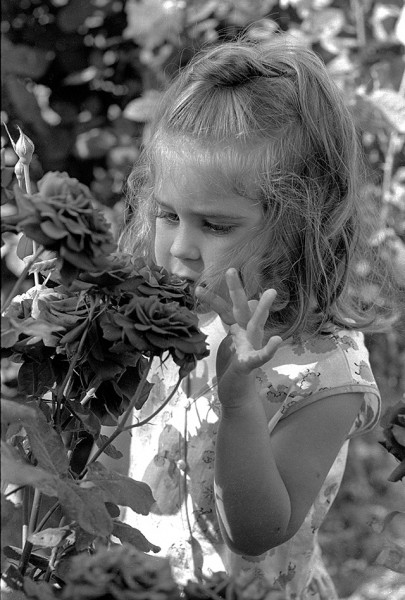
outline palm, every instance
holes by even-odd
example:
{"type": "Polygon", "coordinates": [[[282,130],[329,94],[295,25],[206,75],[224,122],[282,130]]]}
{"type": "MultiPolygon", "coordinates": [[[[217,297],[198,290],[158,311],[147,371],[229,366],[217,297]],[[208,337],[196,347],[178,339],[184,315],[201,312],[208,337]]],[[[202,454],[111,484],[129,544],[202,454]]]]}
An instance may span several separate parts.
{"type": "Polygon", "coordinates": [[[279,336],[274,336],[264,343],[264,330],[271,306],[277,293],[273,290],[266,290],[259,301],[248,301],[238,275],[235,269],[229,269],[226,274],[226,279],[232,305],[231,306],[219,297],[211,295],[209,299],[211,306],[220,316],[224,322],[230,325],[229,335],[224,339],[219,348],[217,358],[217,372],[220,397],[233,397],[242,393],[246,385],[250,386],[252,381],[248,381],[254,370],[269,361],[282,341],[279,336]]]}

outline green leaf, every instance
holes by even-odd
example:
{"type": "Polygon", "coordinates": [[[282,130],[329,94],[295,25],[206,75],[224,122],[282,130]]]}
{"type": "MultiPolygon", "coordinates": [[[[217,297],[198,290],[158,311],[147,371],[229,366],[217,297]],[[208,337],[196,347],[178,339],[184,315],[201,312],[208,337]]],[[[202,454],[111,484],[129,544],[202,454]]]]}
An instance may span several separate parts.
{"type": "MultiPolygon", "coordinates": [[[[18,382],[19,390],[24,394],[28,396],[41,396],[52,388],[55,382],[54,374],[48,360],[37,363],[29,362],[24,362],[21,367],[18,374],[18,382]]],[[[40,327],[39,322],[36,327],[40,327]]],[[[43,330],[41,332],[42,335],[43,330]]]]}
{"type": "Polygon", "coordinates": [[[26,257],[32,255],[33,253],[33,241],[24,234],[23,233],[19,240],[16,251],[17,256],[22,260],[26,257]]]}
{"type": "Polygon", "coordinates": [[[150,488],[146,483],[133,480],[133,479],[106,469],[101,463],[97,462],[89,465],[86,480],[94,483],[99,489],[103,491],[104,500],[115,503],[121,506],[128,506],[137,513],[145,515],[149,514],[150,508],[155,502],[150,488]]]}
{"type": "Polygon", "coordinates": [[[394,424],[392,428],[392,434],[397,442],[401,445],[405,447],[405,427],[400,425],[394,424]]]}
{"type": "Polygon", "coordinates": [[[1,403],[1,423],[11,423],[17,421],[21,421],[34,420],[36,417],[36,411],[33,407],[26,404],[8,400],[2,398],[1,403]]]}
{"type": "Polygon", "coordinates": [[[57,479],[54,475],[39,467],[35,467],[26,462],[20,455],[16,449],[9,444],[1,441],[1,460],[2,478],[4,481],[18,485],[30,485],[47,495],[52,496],[57,496],[57,479]]]}
{"type": "Polygon", "coordinates": [[[113,530],[113,535],[118,538],[119,538],[121,542],[127,542],[134,546],[139,550],[144,552],[148,552],[152,551],[156,553],[162,549],[160,547],[155,545],[148,541],[146,537],[137,529],[130,526],[120,521],[114,521],[113,530]]]}
{"type": "Polygon", "coordinates": [[[39,466],[56,475],[63,475],[68,473],[69,463],[66,450],[61,437],[47,421],[45,416],[40,410],[36,410],[36,414],[35,421],[30,420],[24,423],[25,428],[27,433],[32,452],[37,460],[39,466]]]}
{"type": "Polygon", "coordinates": [[[71,529],[67,526],[63,527],[53,528],[48,528],[32,534],[28,537],[28,541],[37,546],[51,548],[59,546],[64,539],[71,533],[71,529]]]}
{"type": "Polygon", "coordinates": [[[87,482],[92,487],[85,487],[86,481],[80,485],[74,481],[66,480],[59,480],[57,486],[59,500],[66,515],[73,521],[77,521],[81,528],[93,535],[105,537],[112,533],[113,526],[113,522],[105,505],[104,494],[95,486],[87,482]]]}
{"type": "MultiPolygon", "coordinates": [[[[123,455],[121,451],[120,451],[111,444],[109,444],[104,450],[103,452],[108,456],[113,459],[119,459],[123,457],[123,455]]],[[[98,438],[94,441],[99,448],[107,441],[108,437],[108,436],[101,434],[100,434],[98,438]]]]}
{"type": "Polygon", "coordinates": [[[7,317],[1,316],[1,347],[5,349],[6,348],[11,348],[17,342],[19,337],[19,333],[7,317]]]}

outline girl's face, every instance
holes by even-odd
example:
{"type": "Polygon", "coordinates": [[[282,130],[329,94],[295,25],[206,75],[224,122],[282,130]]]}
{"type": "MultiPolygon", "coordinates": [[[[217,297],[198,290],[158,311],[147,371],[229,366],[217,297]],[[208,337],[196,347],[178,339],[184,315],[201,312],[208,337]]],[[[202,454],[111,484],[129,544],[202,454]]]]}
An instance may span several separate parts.
{"type": "MultiPolygon", "coordinates": [[[[215,183],[207,171],[185,162],[170,168],[170,172],[166,169],[162,169],[159,175],[155,191],[155,200],[157,205],[154,248],[156,262],[170,272],[194,283],[205,270],[215,266],[224,253],[241,247],[254,236],[263,215],[261,205],[215,183]]],[[[240,265],[228,265],[236,268],[240,265]]]]}

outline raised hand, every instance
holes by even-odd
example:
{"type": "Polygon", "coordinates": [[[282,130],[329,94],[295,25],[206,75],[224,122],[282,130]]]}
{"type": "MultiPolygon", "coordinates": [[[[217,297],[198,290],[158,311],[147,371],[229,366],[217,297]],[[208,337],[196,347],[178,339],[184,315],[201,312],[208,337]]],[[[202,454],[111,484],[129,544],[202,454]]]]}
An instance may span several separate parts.
{"type": "Polygon", "coordinates": [[[226,273],[226,280],[231,304],[211,292],[198,290],[197,295],[210,305],[212,309],[218,313],[222,320],[230,326],[229,335],[224,339],[219,348],[217,358],[217,370],[219,397],[222,404],[230,406],[238,406],[242,403],[251,402],[255,394],[254,370],[270,360],[283,340],[278,336],[273,336],[265,342],[265,326],[271,306],[276,296],[275,290],[271,289],[265,291],[259,301],[249,301],[244,290],[236,269],[231,268],[226,273]]]}

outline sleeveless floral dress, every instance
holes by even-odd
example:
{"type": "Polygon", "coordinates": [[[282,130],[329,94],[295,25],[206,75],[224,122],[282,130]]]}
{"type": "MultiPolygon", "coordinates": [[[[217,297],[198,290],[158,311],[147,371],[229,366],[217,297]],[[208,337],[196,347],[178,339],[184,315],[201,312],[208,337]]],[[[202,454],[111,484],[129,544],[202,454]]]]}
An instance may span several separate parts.
{"type": "MultiPolygon", "coordinates": [[[[219,571],[234,575],[244,571],[267,580],[274,590],[274,600],[333,600],[337,598],[333,584],[323,564],[317,537],[318,531],[339,489],[345,466],[349,439],[344,443],[312,507],[298,532],[287,542],[259,556],[241,556],[232,552],[221,539],[214,503],[214,471],[215,443],[220,409],[215,380],[215,359],[218,346],[227,333],[227,328],[215,314],[201,317],[201,328],[208,336],[210,356],[199,363],[189,379],[184,382],[169,404],[147,425],[134,431],[131,442],[130,477],[149,483],[156,501],[151,514],[142,517],[127,509],[126,521],[138,529],[153,543],[161,547],[160,555],[169,557],[176,580],[180,583],[219,571]]],[[[288,340],[283,343],[269,363],[257,371],[257,388],[264,403],[273,403],[279,408],[268,424],[270,433],[279,420],[313,402],[320,402],[327,396],[356,391],[363,395],[363,404],[347,438],[369,431],[377,423],[380,411],[380,398],[369,363],[362,333],[346,330],[335,330],[305,340],[288,340]]],[[[167,362],[162,365],[156,364],[151,380],[155,384],[147,402],[135,416],[137,420],[153,413],[171,391],[177,380],[177,369],[167,362]]]]}

